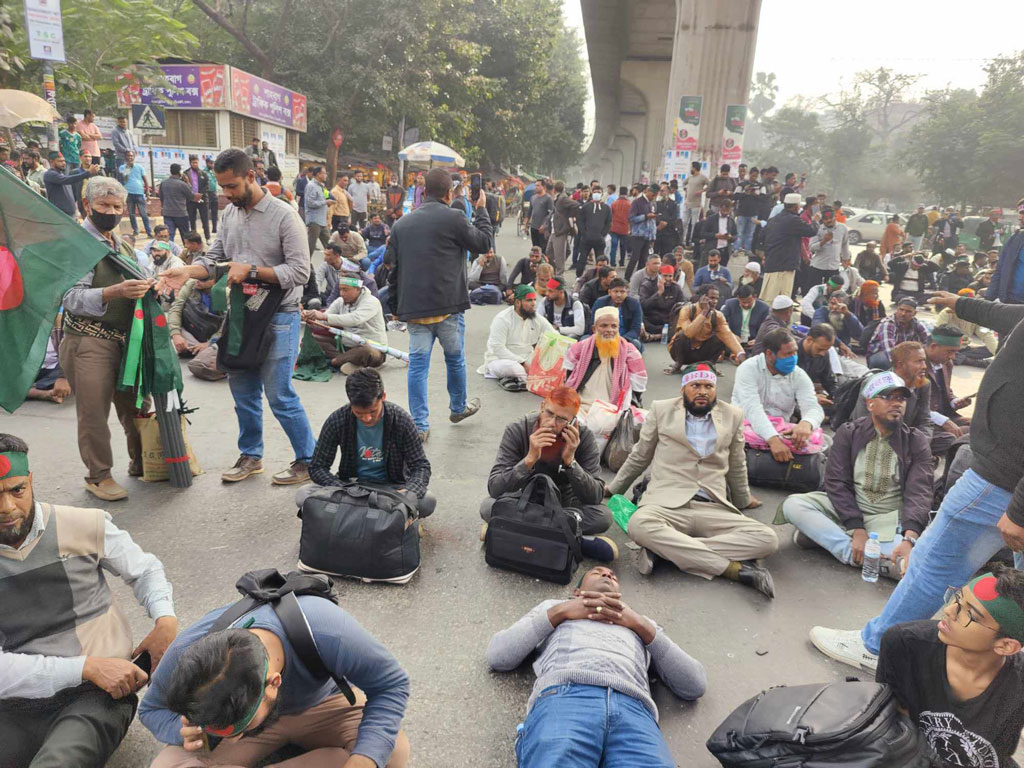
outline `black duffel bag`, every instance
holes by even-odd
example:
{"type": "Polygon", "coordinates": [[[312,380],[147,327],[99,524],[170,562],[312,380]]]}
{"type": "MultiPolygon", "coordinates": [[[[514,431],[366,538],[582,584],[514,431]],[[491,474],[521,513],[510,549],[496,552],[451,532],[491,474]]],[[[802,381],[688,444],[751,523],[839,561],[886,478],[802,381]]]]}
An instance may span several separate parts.
{"type": "Polygon", "coordinates": [[[515,571],[558,584],[569,584],[581,560],[581,516],[576,509],[562,507],[559,492],[552,479],[545,474],[537,474],[528,480],[520,495],[506,495],[495,500],[485,538],[485,559],[489,566],[515,571]]]}
{"type": "Polygon", "coordinates": [[[794,454],[790,462],[777,462],[770,450],[754,448],[748,445],[745,450],[748,478],[751,485],[762,487],[782,489],[794,492],[809,492],[819,490],[822,486],[824,478],[824,454],[820,452],[809,454],[794,454]]]}
{"type": "Polygon", "coordinates": [[[887,684],[852,681],[772,688],[743,703],[726,718],[705,744],[721,765],[729,768],[927,768],[929,761],[926,749],[917,729],[908,717],[899,712],[897,702],[887,684]]]}
{"type": "Polygon", "coordinates": [[[352,482],[341,486],[318,489],[305,499],[298,514],[302,521],[298,566],[300,570],[356,578],[367,582],[378,581],[403,584],[410,580],[420,565],[419,522],[415,502],[392,490],[370,484],[352,482]]]}
{"type": "Polygon", "coordinates": [[[219,329],[224,318],[208,310],[200,299],[190,299],[184,302],[181,317],[181,327],[191,335],[199,342],[207,342],[219,329]]]}

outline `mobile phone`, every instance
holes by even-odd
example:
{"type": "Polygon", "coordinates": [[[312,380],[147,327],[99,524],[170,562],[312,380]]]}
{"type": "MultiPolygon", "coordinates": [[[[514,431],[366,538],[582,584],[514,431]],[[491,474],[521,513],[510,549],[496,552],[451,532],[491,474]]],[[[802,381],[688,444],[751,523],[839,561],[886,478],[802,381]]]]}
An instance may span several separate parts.
{"type": "Polygon", "coordinates": [[[132,663],[146,673],[147,676],[151,675],[152,667],[152,660],[149,651],[144,651],[132,659],[132,663]]]}
{"type": "Polygon", "coordinates": [[[482,188],[482,175],[478,173],[471,174],[471,201],[474,205],[482,188]]]}

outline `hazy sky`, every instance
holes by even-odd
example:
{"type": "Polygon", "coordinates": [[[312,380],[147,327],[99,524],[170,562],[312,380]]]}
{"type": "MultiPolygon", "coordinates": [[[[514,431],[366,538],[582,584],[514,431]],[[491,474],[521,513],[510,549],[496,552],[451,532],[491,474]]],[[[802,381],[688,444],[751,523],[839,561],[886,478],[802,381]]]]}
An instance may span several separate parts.
{"type": "MultiPolygon", "coordinates": [[[[886,66],[897,71],[923,75],[919,90],[953,87],[977,87],[984,82],[983,66],[988,58],[1024,49],[1024,39],[1019,32],[1024,25],[1024,0],[995,3],[966,3],[961,0],[859,0],[855,3],[800,4],[794,0],[763,0],[753,71],[775,72],[779,87],[778,104],[796,96],[817,97],[834,91],[856,71],[886,66]]],[[[563,0],[567,19],[583,33],[580,0],[563,0]]]]}

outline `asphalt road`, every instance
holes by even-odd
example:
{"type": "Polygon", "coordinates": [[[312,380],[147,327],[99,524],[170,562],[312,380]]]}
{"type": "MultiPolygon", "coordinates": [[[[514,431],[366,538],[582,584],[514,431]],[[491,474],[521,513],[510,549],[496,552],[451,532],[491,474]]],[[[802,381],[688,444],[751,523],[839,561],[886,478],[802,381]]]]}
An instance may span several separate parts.
{"type": "MultiPolygon", "coordinates": [[[[443,353],[435,346],[429,385],[433,430],[426,450],[434,469],[430,487],[439,500],[436,513],[424,524],[421,570],[407,586],[366,585],[348,580],[339,584],[343,606],[389,647],[412,677],[412,695],[404,723],[416,767],[514,766],[513,738],[534,681],[531,669],[502,675],[487,670],[483,653],[491,634],[511,624],[541,600],[568,594],[565,588],[489,568],[484,562],[477,509],[504,425],[540,405],[531,393],[507,393],[474,372],[482,360],[489,323],[498,307],[475,308],[467,314],[467,356],[470,395],[482,397],[482,412],[457,426],[448,422],[443,353]]],[[[799,550],[792,543],[790,526],[777,528],[782,548],[769,562],[778,596],[771,602],[752,590],[720,579],[710,582],[681,573],[663,562],[647,579],[638,575],[625,535],[616,527],[610,532],[623,553],[616,566],[626,602],[659,623],[677,643],[707,667],[709,692],[695,704],[678,701],[662,685],[654,688],[663,729],[678,765],[694,768],[717,765],[703,746],[709,734],[735,706],[769,686],[839,680],[854,671],[826,659],[811,647],[806,634],[813,624],[854,629],[879,611],[893,588],[890,583],[865,584],[857,571],[840,565],[824,552],[799,550]]],[[[111,418],[116,478],[131,492],[128,500],[107,505],[117,524],[162,560],[174,587],[176,608],[182,627],[237,597],[232,585],[240,574],[256,567],[294,568],[297,558],[299,527],[291,489],[271,486],[270,475],[292,460],[288,441],[267,407],[265,411],[266,472],[238,485],[224,485],[218,476],[237,459],[235,415],[226,382],[200,382],[185,371],[185,399],[199,410],[191,416],[190,440],[206,473],[183,491],[127,477],[127,455],[116,420],[111,418]]],[[[73,406],[29,401],[13,415],[0,417],[0,429],[28,439],[38,499],[93,508],[96,500],[84,491],[73,406]]],[[[295,383],[316,432],[329,413],[346,402],[341,375],[326,383],[295,383]]],[[[145,766],[160,747],[137,721],[108,765],[112,768],[145,766]]],[[[665,346],[653,345],[645,354],[651,382],[644,401],[677,396],[679,379],[660,372],[669,359],[665,346]]],[[[119,578],[110,580],[139,640],[151,625],[119,578]]],[[[406,367],[391,360],[382,370],[390,401],[407,405],[406,367]]],[[[510,231],[499,236],[499,249],[511,265],[529,246],[510,231]]],[[[752,516],[770,522],[783,494],[754,489],[764,503],[752,516]]],[[[736,368],[725,363],[718,396],[727,400],[736,368]]],[[[390,332],[392,345],[408,349],[406,334],[390,332]]]]}

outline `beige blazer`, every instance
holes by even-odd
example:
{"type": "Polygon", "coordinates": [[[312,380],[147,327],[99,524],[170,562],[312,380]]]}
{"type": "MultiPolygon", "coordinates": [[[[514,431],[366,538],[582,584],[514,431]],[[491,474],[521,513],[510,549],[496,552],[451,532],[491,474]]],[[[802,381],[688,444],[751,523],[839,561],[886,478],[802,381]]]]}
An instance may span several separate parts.
{"type": "Polygon", "coordinates": [[[642,505],[656,505],[675,510],[686,505],[701,488],[719,504],[735,512],[746,507],[750,499],[744,448],[743,414],[740,408],[719,400],[711,413],[717,436],[714,451],[702,459],[686,438],[686,414],[683,397],[654,401],[641,431],[640,438],[609,487],[613,494],[626,492],[647,467],[651,466],[651,479],[642,499],[642,505]],[[728,501],[727,488],[732,494],[732,501],[728,501]]]}

